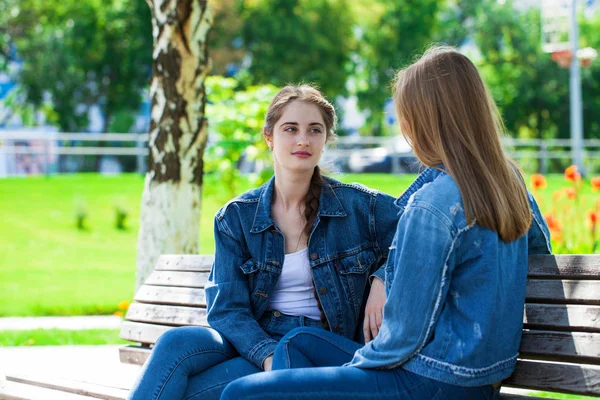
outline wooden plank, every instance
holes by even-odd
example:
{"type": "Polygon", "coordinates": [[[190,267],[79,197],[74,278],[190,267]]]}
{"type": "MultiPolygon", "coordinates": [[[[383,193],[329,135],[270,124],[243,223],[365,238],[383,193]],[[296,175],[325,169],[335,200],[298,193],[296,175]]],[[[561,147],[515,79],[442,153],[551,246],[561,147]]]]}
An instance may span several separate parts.
{"type": "Polygon", "coordinates": [[[175,327],[171,326],[152,324],[147,324],[128,321],[124,321],[121,326],[120,334],[120,338],[134,342],[146,344],[154,344],[163,333],[175,327]]]}
{"type": "Polygon", "coordinates": [[[143,284],[150,285],[170,286],[204,288],[208,278],[208,273],[206,272],[169,271],[158,271],[154,270],[143,284]]]}
{"type": "Polygon", "coordinates": [[[574,305],[525,304],[524,320],[525,328],[531,329],[548,330],[577,331],[600,332],[600,306],[574,305]]]}
{"type": "Polygon", "coordinates": [[[526,293],[527,302],[565,304],[577,304],[600,305],[600,280],[546,280],[548,279],[539,280],[529,279],[527,282],[527,295],[526,293]]]}
{"type": "Polygon", "coordinates": [[[155,270],[185,271],[206,272],[210,272],[214,259],[214,255],[161,255],[156,263],[155,270]]]}
{"type": "Polygon", "coordinates": [[[57,390],[62,392],[85,396],[97,399],[112,400],[121,400],[127,398],[128,390],[110,387],[83,382],[54,378],[47,378],[36,376],[7,376],[7,380],[13,382],[49,389],[57,390]]]}
{"type": "Polygon", "coordinates": [[[137,346],[124,346],[119,349],[120,361],[126,364],[143,365],[146,361],[150,354],[151,350],[150,348],[137,346]]]}
{"type": "Polygon", "coordinates": [[[589,365],[585,364],[569,364],[565,363],[519,360],[515,371],[513,375],[503,382],[503,385],[547,391],[587,395],[600,395],[600,366],[589,365]]]}
{"type": "Polygon", "coordinates": [[[0,391],[0,399],[5,400],[90,400],[95,398],[90,397],[43,388],[15,382],[6,382],[5,386],[0,391]]]}
{"type": "Polygon", "coordinates": [[[538,358],[571,362],[579,362],[591,364],[600,364],[600,333],[576,332],[527,331],[524,331],[519,351],[521,358],[528,358],[534,356],[538,358]]]}
{"type": "Polygon", "coordinates": [[[155,305],[140,303],[132,303],[129,308],[126,315],[127,321],[147,322],[152,323],[170,325],[193,325],[208,326],[206,318],[206,309],[197,307],[172,306],[162,305],[155,305]]]}
{"type": "Polygon", "coordinates": [[[538,278],[583,279],[593,279],[597,280],[600,269],[600,255],[531,255],[529,258],[529,276],[538,278]]]}
{"type": "Polygon", "coordinates": [[[204,291],[204,289],[198,288],[174,287],[162,286],[142,285],[136,294],[134,300],[138,302],[146,303],[170,305],[183,305],[201,307],[206,307],[206,301],[204,291]]]}

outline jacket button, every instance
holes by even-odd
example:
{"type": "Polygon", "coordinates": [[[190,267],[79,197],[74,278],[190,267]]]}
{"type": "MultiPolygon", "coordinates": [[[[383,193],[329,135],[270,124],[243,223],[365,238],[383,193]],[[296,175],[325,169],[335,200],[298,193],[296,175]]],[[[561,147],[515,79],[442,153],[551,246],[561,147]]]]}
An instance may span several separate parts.
{"type": "Polygon", "coordinates": [[[325,294],[326,294],[328,290],[326,289],[328,288],[323,287],[319,289],[319,292],[324,295],[325,294]]]}
{"type": "Polygon", "coordinates": [[[273,314],[274,317],[280,317],[281,313],[278,311],[274,311],[273,314]]]}
{"type": "Polygon", "coordinates": [[[318,259],[318,257],[317,253],[312,253],[310,256],[311,260],[313,260],[313,261],[318,259]]]}

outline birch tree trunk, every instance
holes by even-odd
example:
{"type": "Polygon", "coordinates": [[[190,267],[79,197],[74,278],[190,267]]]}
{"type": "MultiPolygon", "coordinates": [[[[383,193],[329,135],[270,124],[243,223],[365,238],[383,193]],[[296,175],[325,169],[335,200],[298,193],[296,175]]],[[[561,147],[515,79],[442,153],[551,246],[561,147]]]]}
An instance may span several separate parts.
{"type": "Polygon", "coordinates": [[[147,0],[152,12],[154,46],[151,91],[152,100],[148,166],[142,198],[137,263],[136,291],[152,271],[160,254],[198,254],[198,244],[203,166],[203,154],[207,139],[207,122],[204,114],[206,98],[204,82],[210,68],[210,63],[207,54],[207,36],[212,23],[212,17],[207,7],[207,0],[147,0]]]}

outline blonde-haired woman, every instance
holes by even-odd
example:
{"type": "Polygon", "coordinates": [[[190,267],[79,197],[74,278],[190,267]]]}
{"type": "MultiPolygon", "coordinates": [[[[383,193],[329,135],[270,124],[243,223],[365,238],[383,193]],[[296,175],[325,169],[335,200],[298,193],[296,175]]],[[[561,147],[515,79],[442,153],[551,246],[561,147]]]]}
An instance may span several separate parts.
{"type": "Polygon", "coordinates": [[[397,204],[403,209],[386,265],[387,300],[382,325],[378,335],[364,346],[346,339],[306,328],[295,329],[282,339],[275,353],[272,372],[236,380],[225,389],[222,399],[464,399],[490,399],[496,394],[500,382],[514,371],[521,336],[527,272],[528,254],[551,252],[548,229],[532,196],[527,191],[519,170],[504,154],[500,141],[503,126],[497,109],[477,69],[468,58],[452,48],[438,47],[429,50],[415,63],[399,73],[395,85],[394,98],[402,131],[411,144],[417,157],[428,167],[398,200],[397,204]],[[283,368],[305,368],[296,370],[278,370],[283,368]],[[309,368],[336,365],[344,367],[309,368]]]}
{"type": "Polygon", "coordinates": [[[321,175],[318,164],[327,143],[334,138],[336,116],[334,108],[317,89],[309,85],[285,86],[273,99],[266,116],[263,135],[272,152],[275,176],[266,184],[243,194],[223,206],[215,216],[215,259],[206,289],[207,319],[212,328],[185,327],[169,330],[160,337],[129,397],[134,400],[218,399],[225,386],[236,378],[271,369],[271,363],[278,340],[295,327],[309,326],[354,340],[376,335],[380,323],[385,296],[383,264],[393,237],[399,210],[392,197],[356,184],[345,184],[321,175]]]}

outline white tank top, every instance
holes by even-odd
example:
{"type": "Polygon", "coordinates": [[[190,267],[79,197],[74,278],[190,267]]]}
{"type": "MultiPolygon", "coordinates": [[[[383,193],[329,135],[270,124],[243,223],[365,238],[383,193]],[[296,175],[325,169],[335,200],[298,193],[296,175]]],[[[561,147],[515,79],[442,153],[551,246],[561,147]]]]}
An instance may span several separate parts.
{"type": "Polygon", "coordinates": [[[299,251],[285,255],[282,271],[275,288],[268,308],[277,310],[288,315],[299,316],[303,315],[313,319],[320,320],[321,315],[314,294],[312,275],[310,268],[308,256],[308,247],[299,251]]]}

